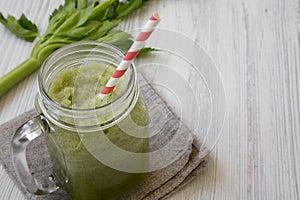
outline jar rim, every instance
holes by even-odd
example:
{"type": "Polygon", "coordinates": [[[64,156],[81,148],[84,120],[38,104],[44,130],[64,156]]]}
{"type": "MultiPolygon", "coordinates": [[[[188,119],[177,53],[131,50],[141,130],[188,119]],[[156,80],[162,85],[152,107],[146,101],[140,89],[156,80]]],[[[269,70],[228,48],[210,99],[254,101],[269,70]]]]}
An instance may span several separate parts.
{"type": "MultiPolygon", "coordinates": [[[[42,113],[51,121],[64,128],[78,130],[81,126],[85,129],[91,127],[91,131],[96,124],[86,124],[78,126],[78,124],[74,124],[62,119],[68,119],[79,120],[85,123],[89,123],[89,120],[96,118],[108,117],[109,113],[113,113],[112,117],[97,124],[102,126],[101,130],[107,128],[117,123],[128,115],[136,104],[139,94],[136,69],[133,63],[129,66],[127,71],[130,71],[126,88],[118,96],[108,103],[100,106],[86,109],[67,107],[60,104],[52,99],[47,92],[46,87],[47,80],[46,79],[49,68],[51,65],[55,66],[53,62],[60,59],[60,55],[69,51],[71,55],[72,53],[75,47],[84,47],[93,46],[94,52],[98,53],[107,50],[107,52],[111,51],[122,59],[124,55],[122,51],[116,47],[110,44],[94,41],[80,41],[65,46],[52,53],[44,62],[39,73],[39,82],[37,103],[40,108],[42,113]],[[76,125],[75,129],[71,126],[76,125]],[[56,55],[58,58],[54,59],[56,55]],[[99,52],[96,51],[97,47],[99,52]]],[[[88,51],[88,48],[84,49],[88,51]]]]}
{"type": "Polygon", "coordinates": [[[129,82],[126,89],[119,95],[114,99],[112,101],[100,106],[92,108],[71,108],[63,105],[57,102],[51,98],[45,90],[44,85],[42,81],[41,82],[42,78],[43,71],[47,62],[48,62],[56,56],[71,48],[77,47],[83,45],[97,45],[94,47],[104,47],[114,51],[121,57],[123,58],[124,54],[119,48],[110,44],[102,42],[92,41],[78,41],[80,42],[75,42],[73,43],[60,48],[55,51],[50,55],[46,58],[42,65],[38,75],[40,92],[44,95],[43,96],[47,98],[47,100],[62,108],[66,110],[72,110],[72,112],[77,111],[79,112],[93,110],[98,109],[102,109],[109,106],[114,103],[120,101],[122,97],[127,96],[125,95],[129,92],[129,88],[132,87],[130,84],[132,81],[135,86],[137,81],[136,69],[134,63],[132,62],[130,66],[133,71],[132,75],[134,76],[130,77],[129,82]]]}

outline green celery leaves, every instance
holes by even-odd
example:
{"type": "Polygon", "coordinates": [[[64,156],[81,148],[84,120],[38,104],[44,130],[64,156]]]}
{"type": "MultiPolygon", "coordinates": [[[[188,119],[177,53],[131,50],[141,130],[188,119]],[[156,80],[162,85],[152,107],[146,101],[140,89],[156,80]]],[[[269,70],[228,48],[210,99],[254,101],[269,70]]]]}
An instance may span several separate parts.
{"type": "Polygon", "coordinates": [[[24,14],[18,20],[14,17],[9,15],[8,16],[6,19],[0,11],[0,22],[8,29],[17,36],[27,41],[31,42],[39,35],[38,32],[37,26],[27,19],[24,14]]]}

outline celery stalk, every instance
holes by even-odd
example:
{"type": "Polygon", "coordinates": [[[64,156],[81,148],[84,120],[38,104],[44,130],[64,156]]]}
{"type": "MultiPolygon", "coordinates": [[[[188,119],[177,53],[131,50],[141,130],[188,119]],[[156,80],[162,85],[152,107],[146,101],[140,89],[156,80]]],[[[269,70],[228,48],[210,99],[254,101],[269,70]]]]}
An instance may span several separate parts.
{"type": "Polygon", "coordinates": [[[30,58],[26,60],[14,69],[2,77],[1,76],[0,83],[0,97],[4,94],[15,85],[24,79],[40,67],[41,63],[37,60],[32,58],[30,58]]]}

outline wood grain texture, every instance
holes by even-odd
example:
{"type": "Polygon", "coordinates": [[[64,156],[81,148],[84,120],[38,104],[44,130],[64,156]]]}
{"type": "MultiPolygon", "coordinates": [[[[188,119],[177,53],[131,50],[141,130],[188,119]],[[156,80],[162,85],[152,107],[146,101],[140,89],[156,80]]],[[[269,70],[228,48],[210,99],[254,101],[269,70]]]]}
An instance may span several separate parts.
{"type": "MultiPolygon", "coordinates": [[[[144,20],[154,11],[161,13],[162,18],[161,27],[177,31],[187,36],[203,46],[219,67],[227,94],[227,106],[228,110],[226,123],[221,138],[212,154],[208,170],[191,183],[170,198],[174,200],[189,199],[193,200],[204,199],[247,199],[252,200],[263,199],[282,199],[295,200],[300,199],[300,87],[300,2],[296,0],[222,0],[150,0],[146,6],[126,18],[120,27],[126,31],[144,25],[144,20]]],[[[0,98],[0,124],[32,108],[35,95],[37,89],[35,73],[17,86],[4,96],[0,98]]],[[[63,1],[59,0],[9,0],[0,0],[0,9],[5,15],[9,13],[18,16],[23,12],[35,22],[42,31],[46,28],[49,13],[63,1]]],[[[0,77],[16,66],[29,55],[32,45],[14,37],[0,25],[0,77]]],[[[0,199],[8,200],[23,199],[19,191],[13,185],[0,166],[0,199]]]]}

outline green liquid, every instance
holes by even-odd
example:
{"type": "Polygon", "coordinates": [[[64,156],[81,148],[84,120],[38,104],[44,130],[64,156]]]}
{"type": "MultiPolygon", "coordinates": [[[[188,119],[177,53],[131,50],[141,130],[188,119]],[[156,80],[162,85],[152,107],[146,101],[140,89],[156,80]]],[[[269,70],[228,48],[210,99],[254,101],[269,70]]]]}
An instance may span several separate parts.
{"type": "MultiPolygon", "coordinates": [[[[54,175],[61,187],[69,193],[74,200],[99,200],[103,199],[108,200],[117,198],[131,190],[142,182],[146,177],[147,173],[129,173],[116,170],[105,165],[94,157],[82,142],[82,138],[93,136],[97,136],[100,132],[82,132],[70,131],[53,124],[53,129],[50,134],[46,134],[46,138],[53,161],[54,165],[54,175]]],[[[92,108],[107,104],[123,93],[126,88],[126,79],[122,80],[117,86],[113,93],[100,100],[95,96],[99,93],[114,71],[113,67],[94,63],[90,63],[84,66],[71,68],[61,72],[54,78],[48,92],[49,96],[58,103],[66,107],[84,109],[92,108]]],[[[114,144],[127,151],[142,153],[148,152],[148,140],[133,137],[125,133],[116,125],[115,125],[104,130],[103,131],[107,138],[114,144]]],[[[139,126],[146,126],[148,119],[147,111],[143,102],[140,97],[134,108],[128,116],[139,126]]],[[[146,156],[143,161],[146,166],[148,158],[146,156]]],[[[144,132],[139,133],[142,135],[148,134],[144,132]]],[[[100,144],[89,144],[92,145],[102,145],[100,144]]],[[[125,157],[124,162],[127,162],[125,157]]]]}
{"type": "Polygon", "coordinates": [[[54,79],[49,89],[48,94],[53,100],[66,107],[80,109],[88,109],[98,107],[106,104],[112,102],[116,98],[122,94],[126,89],[127,84],[127,80],[123,78],[119,79],[118,85],[111,94],[107,95],[100,99],[95,95],[99,94],[104,86],[108,81],[115,70],[115,68],[109,65],[101,64],[94,62],[86,63],[84,65],[71,68],[67,70],[61,71],[54,79]]]}

